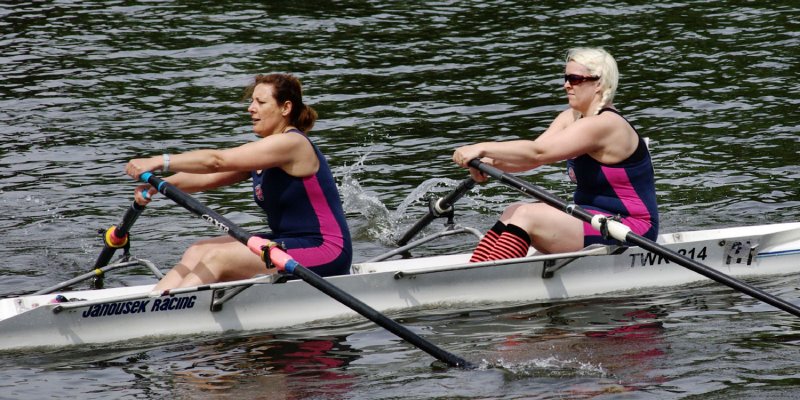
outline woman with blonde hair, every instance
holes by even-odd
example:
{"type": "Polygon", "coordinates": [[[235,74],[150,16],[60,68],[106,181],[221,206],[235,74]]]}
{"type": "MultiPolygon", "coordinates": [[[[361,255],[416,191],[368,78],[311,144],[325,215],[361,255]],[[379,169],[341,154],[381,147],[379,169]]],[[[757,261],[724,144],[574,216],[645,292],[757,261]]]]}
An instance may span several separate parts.
{"type": "MultiPolygon", "coordinates": [[[[574,194],[574,203],[592,212],[617,218],[635,233],[655,241],[658,231],[658,215],[652,161],[644,139],[613,105],[619,77],[616,61],[608,52],[599,48],[574,48],[567,53],[563,87],[566,91],[569,107],[555,118],[546,131],[533,140],[519,140],[500,142],[484,142],[457,148],[453,155],[454,162],[467,169],[469,161],[475,158],[506,172],[522,172],[547,164],[567,160],[569,178],[577,184],[574,194]]],[[[497,222],[480,241],[471,258],[472,262],[521,257],[526,255],[530,246],[543,253],[573,252],[593,243],[617,243],[613,238],[605,238],[590,225],[544,203],[517,203],[507,207],[497,222]]],[[[469,169],[474,180],[481,182],[488,179],[477,170],[469,169]]]]}

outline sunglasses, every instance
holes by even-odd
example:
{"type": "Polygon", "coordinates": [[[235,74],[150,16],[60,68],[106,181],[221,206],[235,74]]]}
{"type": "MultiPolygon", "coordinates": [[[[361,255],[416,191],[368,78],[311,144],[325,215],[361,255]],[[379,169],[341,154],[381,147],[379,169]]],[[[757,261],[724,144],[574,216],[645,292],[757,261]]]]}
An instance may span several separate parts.
{"type": "Polygon", "coordinates": [[[570,85],[573,86],[579,85],[587,81],[595,81],[601,78],[598,76],[585,76],[573,74],[565,74],[564,76],[565,82],[569,82],[570,85]]]}

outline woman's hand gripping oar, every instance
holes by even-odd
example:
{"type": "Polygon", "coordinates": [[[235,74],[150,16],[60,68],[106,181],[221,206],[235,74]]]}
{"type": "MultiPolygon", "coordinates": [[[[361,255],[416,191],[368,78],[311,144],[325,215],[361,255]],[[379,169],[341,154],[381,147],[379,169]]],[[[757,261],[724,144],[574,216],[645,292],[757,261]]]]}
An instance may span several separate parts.
{"type": "Polygon", "coordinates": [[[283,271],[293,274],[314,287],[365,317],[424,351],[439,360],[451,366],[463,368],[474,368],[474,365],[461,358],[438,347],[350,295],[303,266],[269,240],[252,235],[245,230],[209,208],[176,187],[149,172],[145,172],[139,176],[143,182],[151,184],[161,193],[175,202],[218,228],[245,245],[253,252],[258,255],[267,263],[271,262],[279,271],[283,271]]]}
{"type": "Polygon", "coordinates": [[[700,274],[796,316],[800,316],[800,307],[774,296],[696,261],[673,251],[646,238],[632,232],[629,227],[619,222],[600,215],[593,214],[574,204],[569,204],[552,194],[519,178],[482,162],[478,159],[473,159],[467,165],[499,180],[505,184],[523,193],[534,197],[551,206],[590,224],[599,231],[605,232],[616,240],[633,244],[700,274]]]}

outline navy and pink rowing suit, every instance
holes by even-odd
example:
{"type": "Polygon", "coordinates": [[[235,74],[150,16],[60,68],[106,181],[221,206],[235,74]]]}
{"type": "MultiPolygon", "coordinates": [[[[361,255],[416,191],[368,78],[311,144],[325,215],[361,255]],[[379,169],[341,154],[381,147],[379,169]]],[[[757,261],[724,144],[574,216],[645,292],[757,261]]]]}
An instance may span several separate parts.
{"type": "MultiPolygon", "coordinates": [[[[622,162],[611,165],[601,163],[586,154],[567,160],[568,172],[571,180],[577,183],[573,202],[593,214],[601,214],[620,217],[622,223],[631,228],[632,232],[655,241],[658,234],[659,219],[655,194],[654,171],[651,158],[645,142],[633,125],[626,120],[638,135],[638,146],[634,153],[622,162]]],[[[618,243],[615,239],[602,237],[600,232],[596,230],[589,224],[584,222],[584,246],[597,243],[608,244],[618,243]]],[[[610,111],[625,119],[619,112],[611,108],[603,108],[600,112],[610,111]]]]}
{"type": "Polygon", "coordinates": [[[350,235],[338,190],[326,159],[319,149],[301,131],[292,129],[285,134],[302,134],[311,144],[319,161],[319,170],[313,175],[302,178],[291,176],[282,169],[277,167],[251,172],[255,202],[266,212],[268,223],[271,233],[258,235],[285,246],[287,253],[299,263],[321,276],[327,276],[348,274],[352,259],[352,245],[350,235]]]}

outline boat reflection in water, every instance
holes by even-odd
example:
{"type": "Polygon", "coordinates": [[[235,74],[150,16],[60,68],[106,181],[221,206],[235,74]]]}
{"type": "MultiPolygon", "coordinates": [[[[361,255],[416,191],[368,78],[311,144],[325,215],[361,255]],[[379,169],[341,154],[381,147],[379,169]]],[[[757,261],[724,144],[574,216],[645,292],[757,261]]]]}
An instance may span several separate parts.
{"type": "Polygon", "coordinates": [[[360,357],[360,352],[349,345],[346,337],[334,337],[307,339],[261,335],[237,339],[228,339],[211,344],[200,345],[183,356],[182,368],[168,372],[174,381],[173,393],[186,398],[205,398],[209,396],[223,395],[227,398],[262,398],[299,399],[323,395],[327,398],[345,398],[355,378],[343,372],[349,364],[360,357]]]}
{"type": "Polygon", "coordinates": [[[516,330],[517,333],[506,335],[493,346],[493,351],[484,357],[495,360],[494,366],[508,370],[515,380],[525,376],[562,379],[565,383],[563,390],[581,398],[589,396],[642,390],[635,382],[662,382],[668,380],[658,372],[669,352],[668,331],[663,322],[668,313],[666,309],[656,306],[637,308],[637,304],[627,304],[625,299],[601,298],[594,301],[575,301],[537,306],[526,306],[519,311],[508,312],[493,319],[503,323],[502,329],[516,330]],[[618,307],[608,308],[608,303],[616,303],[618,307]],[[588,329],[578,329],[588,325],[588,329]]]}

